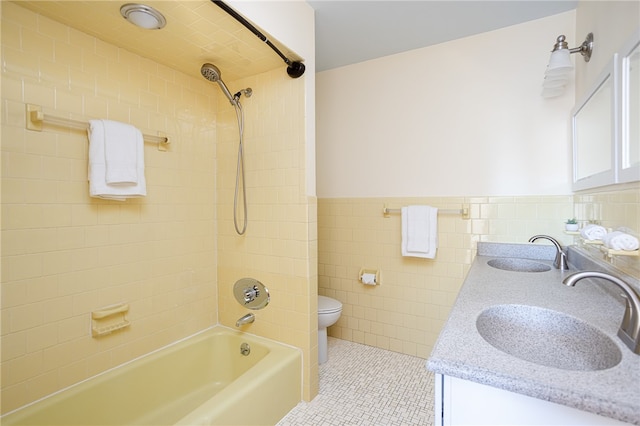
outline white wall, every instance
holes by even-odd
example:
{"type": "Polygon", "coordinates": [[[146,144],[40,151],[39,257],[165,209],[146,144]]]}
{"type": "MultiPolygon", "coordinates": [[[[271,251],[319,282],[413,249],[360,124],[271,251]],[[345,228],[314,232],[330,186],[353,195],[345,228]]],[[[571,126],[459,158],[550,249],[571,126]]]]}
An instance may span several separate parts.
{"type": "Polygon", "coordinates": [[[594,48],[590,62],[586,63],[582,60],[576,62],[576,94],[579,99],[594,84],[596,79],[615,53],[640,26],[640,2],[636,1],[580,1],[576,11],[576,41],[569,43],[571,47],[578,46],[590,31],[594,34],[594,48]]]}
{"type": "Polygon", "coordinates": [[[540,96],[541,84],[549,53],[557,36],[564,33],[568,39],[575,39],[575,10],[538,20],[458,40],[323,72],[317,74],[317,197],[440,196],[501,195],[554,195],[570,193],[569,113],[574,103],[574,86],[570,86],[563,97],[546,100],[540,96]]]}

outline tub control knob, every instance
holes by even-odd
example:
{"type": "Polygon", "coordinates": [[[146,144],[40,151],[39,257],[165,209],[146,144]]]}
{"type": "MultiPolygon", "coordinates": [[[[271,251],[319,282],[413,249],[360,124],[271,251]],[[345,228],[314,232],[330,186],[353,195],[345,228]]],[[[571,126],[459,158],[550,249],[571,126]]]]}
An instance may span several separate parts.
{"type": "Polygon", "coordinates": [[[243,307],[254,310],[265,308],[270,300],[269,290],[260,282],[252,278],[242,278],[234,284],[233,292],[236,299],[243,307]]]}
{"type": "Polygon", "coordinates": [[[244,289],[244,298],[245,304],[252,302],[254,300],[259,297],[260,293],[260,292],[257,286],[252,286],[254,287],[248,287],[244,289]]]}

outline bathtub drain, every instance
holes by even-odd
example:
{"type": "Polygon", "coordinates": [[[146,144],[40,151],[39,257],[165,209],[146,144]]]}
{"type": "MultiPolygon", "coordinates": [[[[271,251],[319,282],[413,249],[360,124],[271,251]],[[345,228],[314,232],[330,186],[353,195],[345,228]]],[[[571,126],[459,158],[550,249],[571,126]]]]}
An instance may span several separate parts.
{"type": "Polygon", "coordinates": [[[250,353],[250,347],[248,343],[242,343],[240,349],[240,353],[244,356],[248,356],[250,353]]]}

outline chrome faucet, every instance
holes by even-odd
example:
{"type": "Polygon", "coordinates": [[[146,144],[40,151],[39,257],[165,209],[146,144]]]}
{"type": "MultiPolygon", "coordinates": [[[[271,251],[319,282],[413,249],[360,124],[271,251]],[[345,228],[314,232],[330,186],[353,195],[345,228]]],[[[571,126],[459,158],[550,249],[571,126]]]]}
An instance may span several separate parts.
{"type": "Polygon", "coordinates": [[[557,250],[553,265],[557,269],[564,270],[568,270],[569,268],[566,254],[563,250],[560,244],[557,240],[552,237],[545,235],[537,235],[530,238],[528,241],[532,243],[538,239],[546,239],[552,242],[557,250]]]}
{"type": "Polygon", "coordinates": [[[586,278],[601,278],[614,283],[623,290],[622,296],[625,298],[626,306],[623,320],[617,335],[634,353],[640,355],[640,297],[636,291],[628,284],[622,280],[612,275],[606,273],[591,271],[586,271],[573,274],[565,278],[563,282],[565,285],[573,287],[580,280],[586,278]]]}
{"type": "Polygon", "coordinates": [[[255,315],[252,313],[248,313],[237,320],[236,324],[236,328],[249,323],[253,323],[255,320],[255,315]]]}

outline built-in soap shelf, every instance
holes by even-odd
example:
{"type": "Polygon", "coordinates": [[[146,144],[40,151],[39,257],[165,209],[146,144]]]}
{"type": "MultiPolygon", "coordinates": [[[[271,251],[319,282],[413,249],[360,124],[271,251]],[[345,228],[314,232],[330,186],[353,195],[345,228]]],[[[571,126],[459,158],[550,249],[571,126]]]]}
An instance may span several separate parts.
{"type": "Polygon", "coordinates": [[[116,304],[91,312],[92,326],[92,337],[100,337],[130,326],[130,322],[126,316],[129,310],[129,304],[116,304]]]}

